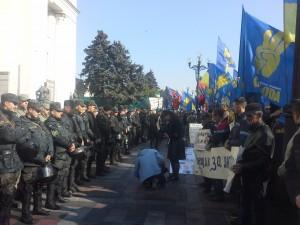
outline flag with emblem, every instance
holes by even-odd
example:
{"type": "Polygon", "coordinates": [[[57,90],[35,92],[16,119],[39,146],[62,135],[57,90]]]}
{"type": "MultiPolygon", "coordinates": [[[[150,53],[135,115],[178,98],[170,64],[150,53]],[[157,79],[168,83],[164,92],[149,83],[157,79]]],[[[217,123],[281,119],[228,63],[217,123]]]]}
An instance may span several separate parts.
{"type": "Polygon", "coordinates": [[[283,32],[265,23],[250,15],[243,10],[239,60],[239,75],[240,79],[239,84],[245,94],[256,93],[260,94],[273,103],[277,105],[282,106],[288,103],[291,97],[291,91],[292,71],[294,59],[293,60],[294,45],[285,42],[285,36],[283,32]]]}
{"type": "Polygon", "coordinates": [[[230,68],[234,68],[236,67],[234,61],[230,52],[226,45],[224,44],[220,38],[221,37],[218,37],[217,52],[217,58],[216,65],[222,70],[228,73],[230,68]]]}

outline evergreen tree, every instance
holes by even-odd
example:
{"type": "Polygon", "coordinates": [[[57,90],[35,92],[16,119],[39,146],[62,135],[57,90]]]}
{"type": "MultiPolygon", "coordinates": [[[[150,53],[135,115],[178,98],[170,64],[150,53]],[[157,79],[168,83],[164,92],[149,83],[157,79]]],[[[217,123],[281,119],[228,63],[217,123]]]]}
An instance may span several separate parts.
{"type": "Polygon", "coordinates": [[[145,74],[145,90],[148,92],[146,93],[148,97],[153,97],[157,94],[159,94],[159,90],[158,85],[153,72],[151,69],[149,72],[145,74]]]}
{"type": "Polygon", "coordinates": [[[76,78],[76,85],[74,94],[73,98],[78,98],[82,99],[83,98],[85,93],[87,90],[87,88],[84,82],[84,80],[76,78]]]}
{"type": "Polygon", "coordinates": [[[143,98],[154,96],[157,92],[159,90],[157,84],[153,71],[150,70],[146,75],[143,71],[143,66],[133,63],[130,58],[129,52],[120,41],[115,41],[112,43],[108,40],[108,36],[102,31],[98,31],[97,35],[90,45],[84,51],[86,54],[84,65],[81,75],[84,80],[85,87],[88,87],[89,92],[95,97],[99,99],[104,104],[116,105],[119,104],[130,104],[143,98]]]}
{"type": "Polygon", "coordinates": [[[115,70],[110,59],[109,54],[110,43],[107,38],[109,37],[102,31],[98,31],[97,35],[90,46],[87,47],[84,51],[86,54],[85,61],[83,64],[84,67],[80,76],[85,78],[85,82],[89,89],[89,91],[92,95],[97,96],[103,98],[107,98],[112,95],[114,89],[112,85],[111,80],[115,73],[115,70]]]}

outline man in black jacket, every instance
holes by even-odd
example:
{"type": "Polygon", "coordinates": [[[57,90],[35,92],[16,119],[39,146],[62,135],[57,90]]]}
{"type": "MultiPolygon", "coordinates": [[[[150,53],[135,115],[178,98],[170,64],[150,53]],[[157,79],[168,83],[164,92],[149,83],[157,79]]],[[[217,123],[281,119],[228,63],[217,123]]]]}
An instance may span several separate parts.
{"type": "Polygon", "coordinates": [[[265,210],[263,192],[263,183],[267,178],[266,176],[274,148],[274,137],[269,127],[265,125],[262,119],[263,115],[262,108],[259,103],[252,103],[246,106],[246,113],[249,124],[249,135],[246,140],[244,145],[245,149],[242,155],[242,159],[237,164],[233,166],[234,173],[241,175],[242,182],[241,205],[241,225],[265,225],[265,210]]]}
{"type": "Polygon", "coordinates": [[[20,149],[27,151],[27,153],[36,156],[36,152],[32,143],[28,141],[30,138],[30,136],[25,129],[21,128],[19,119],[16,115],[15,111],[18,103],[18,99],[16,95],[10,93],[6,93],[1,95],[0,122],[0,190],[0,224],[9,225],[10,209],[13,202],[15,190],[16,185],[20,175],[20,172],[23,167],[23,165],[17,153],[16,148],[16,144],[19,144],[20,149]]]}
{"type": "Polygon", "coordinates": [[[33,210],[33,214],[40,215],[49,215],[49,213],[42,209],[42,183],[39,182],[38,177],[38,169],[43,165],[51,161],[54,152],[53,147],[53,141],[50,133],[45,126],[39,119],[39,113],[41,110],[41,106],[38,102],[34,100],[30,100],[28,104],[28,110],[25,116],[21,116],[22,127],[24,127],[31,135],[30,139],[33,143],[37,152],[37,156],[33,157],[27,154],[20,154],[20,157],[24,163],[24,167],[22,171],[21,178],[22,200],[22,213],[21,222],[28,224],[33,224],[32,217],[30,211],[30,202],[33,191],[33,200],[34,206],[33,210]]]}

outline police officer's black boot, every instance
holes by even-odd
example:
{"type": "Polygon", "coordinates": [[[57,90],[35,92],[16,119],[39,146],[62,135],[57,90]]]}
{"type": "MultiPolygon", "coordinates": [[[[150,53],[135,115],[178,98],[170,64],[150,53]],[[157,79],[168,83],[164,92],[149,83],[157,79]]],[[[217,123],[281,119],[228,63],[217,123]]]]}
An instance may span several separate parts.
{"type": "Polygon", "coordinates": [[[81,169],[80,173],[81,175],[81,179],[86,182],[90,182],[90,180],[87,176],[87,158],[85,158],[85,159],[81,161],[81,169]]]}
{"type": "Polygon", "coordinates": [[[42,208],[42,189],[41,185],[37,185],[35,188],[33,196],[34,199],[33,200],[34,206],[32,214],[35,215],[45,215],[43,216],[49,215],[49,212],[43,209],[42,208]]]}
{"type": "Polygon", "coordinates": [[[62,184],[61,184],[57,186],[56,189],[56,198],[59,203],[64,203],[68,202],[62,197],[63,188],[62,184]]]}
{"type": "Polygon", "coordinates": [[[89,160],[87,166],[87,177],[91,179],[96,177],[92,172],[92,161],[89,160]]]}
{"type": "Polygon", "coordinates": [[[47,190],[47,195],[46,199],[45,208],[53,210],[58,210],[61,208],[56,204],[55,191],[55,183],[53,182],[49,184],[48,183],[47,190]]]}
{"type": "Polygon", "coordinates": [[[114,163],[114,152],[112,149],[109,155],[110,165],[114,165],[115,161],[114,163]]]}
{"type": "Polygon", "coordinates": [[[30,211],[30,203],[32,191],[32,186],[28,184],[24,184],[23,189],[22,207],[22,214],[21,219],[20,219],[22,223],[29,224],[33,224],[33,220],[30,211]]]}

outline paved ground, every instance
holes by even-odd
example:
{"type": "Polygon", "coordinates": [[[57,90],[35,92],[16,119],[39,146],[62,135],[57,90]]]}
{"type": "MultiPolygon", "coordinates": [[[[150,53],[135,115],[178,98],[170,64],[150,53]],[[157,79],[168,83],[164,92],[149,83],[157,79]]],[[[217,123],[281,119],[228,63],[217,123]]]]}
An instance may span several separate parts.
{"type": "MultiPolygon", "coordinates": [[[[106,176],[95,179],[87,185],[81,188],[82,193],[78,193],[70,199],[68,203],[61,204],[63,210],[57,211],[53,211],[49,217],[34,216],[34,223],[40,225],[71,225],[75,224],[86,225],[224,225],[228,224],[228,212],[232,206],[230,203],[214,203],[209,201],[207,197],[203,195],[199,186],[200,178],[193,175],[181,175],[179,182],[169,182],[165,188],[161,190],[144,190],[133,176],[133,163],[138,150],[133,150],[129,157],[124,158],[123,162],[118,165],[111,168],[111,172],[106,176]]],[[[19,211],[14,210],[12,221],[12,225],[21,225],[22,223],[18,221],[20,215],[19,211]]],[[[160,150],[165,154],[166,148],[166,144],[162,143],[160,150]]]]}

